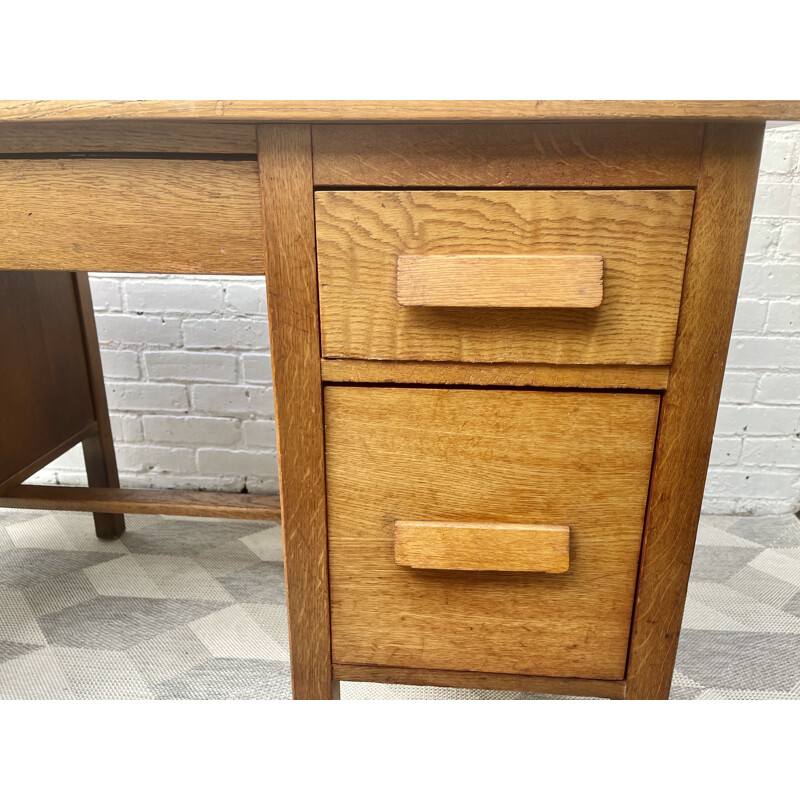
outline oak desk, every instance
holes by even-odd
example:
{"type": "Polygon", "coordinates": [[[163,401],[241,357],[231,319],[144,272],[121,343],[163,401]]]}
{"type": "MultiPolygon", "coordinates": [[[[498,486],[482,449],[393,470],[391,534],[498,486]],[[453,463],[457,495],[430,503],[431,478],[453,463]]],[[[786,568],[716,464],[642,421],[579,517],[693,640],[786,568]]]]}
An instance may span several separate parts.
{"type": "MultiPolygon", "coordinates": [[[[636,698],[668,697],[766,120],[800,118],[800,102],[529,102],[143,102],[7,102],[0,104],[0,269],[261,274],[266,267],[294,694],[298,698],[332,698],[339,680],[366,680],[636,698]]],[[[6,492],[1,504],[122,513],[130,510],[269,518],[278,514],[274,499],[150,494],[112,489],[17,488],[6,492]]]]}

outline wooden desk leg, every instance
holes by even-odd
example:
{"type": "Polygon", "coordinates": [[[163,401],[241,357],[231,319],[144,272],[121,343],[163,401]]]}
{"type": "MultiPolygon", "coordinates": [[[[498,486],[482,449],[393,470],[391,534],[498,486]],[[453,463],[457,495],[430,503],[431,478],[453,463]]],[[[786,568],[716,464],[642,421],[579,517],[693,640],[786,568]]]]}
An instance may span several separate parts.
{"type": "MultiPolygon", "coordinates": [[[[83,441],[83,449],[89,487],[119,488],[119,480],[99,349],[96,326],[88,277],[86,273],[75,272],[73,278],[83,336],[85,357],[95,415],[99,432],[83,441]]],[[[93,517],[97,536],[102,539],[118,539],[125,530],[124,515],[116,514],[95,513],[93,517]]]]}
{"type": "Polygon", "coordinates": [[[275,405],[293,692],[295,699],[329,699],[333,697],[327,555],[324,443],[312,164],[310,125],[275,124],[259,126],[257,136],[266,264],[267,293],[275,405]]]}
{"type": "Polygon", "coordinates": [[[669,695],[716,417],[757,179],[764,127],[763,123],[711,123],[707,126],[685,274],[676,346],[667,390],[663,396],[649,497],[626,681],[626,699],[667,699],[669,695]]]}

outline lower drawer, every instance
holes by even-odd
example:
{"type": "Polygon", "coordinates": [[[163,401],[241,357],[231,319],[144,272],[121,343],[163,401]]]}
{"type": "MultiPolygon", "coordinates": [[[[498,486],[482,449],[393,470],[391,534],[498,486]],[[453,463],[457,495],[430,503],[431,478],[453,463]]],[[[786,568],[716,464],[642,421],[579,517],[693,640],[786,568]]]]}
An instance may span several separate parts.
{"type": "Polygon", "coordinates": [[[623,679],[659,402],[658,395],[517,390],[419,389],[328,386],[325,390],[326,458],[333,661],[339,663],[607,679],[623,679]],[[455,523],[451,525],[403,525],[416,522],[455,523]],[[568,556],[552,551],[568,542],[568,556]],[[508,543],[523,549],[518,559],[508,543]],[[396,560],[396,536],[402,538],[396,560]]]}

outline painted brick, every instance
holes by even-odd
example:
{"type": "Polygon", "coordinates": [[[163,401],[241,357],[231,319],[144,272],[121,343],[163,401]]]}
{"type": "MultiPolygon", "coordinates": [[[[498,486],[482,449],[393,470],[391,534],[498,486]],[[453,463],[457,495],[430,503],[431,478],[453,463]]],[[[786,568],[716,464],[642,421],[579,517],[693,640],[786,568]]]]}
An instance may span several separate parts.
{"type": "Polygon", "coordinates": [[[228,353],[209,353],[182,351],[154,351],[143,354],[148,378],[154,380],[219,381],[229,383],[235,383],[237,379],[237,371],[236,356],[228,353]]]}
{"type": "Polygon", "coordinates": [[[259,448],[266,448],[274,451],[277,447],[275,421],[271,420],[245,420],[242,424],[242,433],[244,442],[248,447],[259,448]]]}
{"type": "Polygon", "coordinates": [[[732,338],[728,355],[727,363],[730,368],[737,368],[748,367],[757,369],[774,368],[779,368],[785,365],[800,364],[800,338],[792,338],[776,336],[741,336],[732,338]]]}
{"type": "Polygon", "coordinates": [[[709,473],[706,485],[706,492],[712,496],[718,496],[724,494],[732,494],[736,496],[748,495],[766,499],[781,499],[791,494],[796,489],[798,476],[792,472],[780,472],[773,470],[753,469],[752,471],[736,470],[718,470],[709,473]]]}
{"type": "Polygon", "coordinates": [[[242,354],[242,363],[245,383],[267,384],[272,382],[272,375],[271,356],[268,354],[259,353],[257,354],[242,354]]]}
{"type": "Polygon", "coordinates": [[[791,196],[787,213],[789,217],[800,217],[800,179],[793,185],[792,189],[791,196]]]}
{"type": "Polygon", "coordinates": [[[769,307],[768,303],[762,300],[754,300],[740,299],[737,304],[733,327],[734,333],[756,333],[762,331],[769,307]]]}
{"type": "Polygon", "coordinates": [[[275,460],[260,452],[240,451],[225,449],[202,448],[197,450],[197,463],[201,474],[248,475],[271,478],[277,478],[277,472],[275,460]]]}
{"type": "Polygon", "coordinates": [[[267,321],[246,318],[238,319],[215,319],[185,320],[182,324],[185,347],[232,349],[250,348],[263,349],[269,345],[267,321]]]}
{"type": "Polygon", "coordinates": [[[79,445],[70,449],[52,462],[52,467],[56,470],[66,470],[81,473],[85,476],[85,464],[82,447],[79,445]]]}
{"type": "Polygon", "coordinates": [[[754,204],[753,215],[758,216],[764,216],[779,217],[786,216],[789,212],[792,200],[792,185],[788,183],[779,183],[759,182],[754,204]]]}
{"type": "Polygon", "coordinates": [[[119,280],[90,276],[90,287],[93,306],[96,311],[117,311],[122,309],[122,299],[121,284],[119,280]]]}
{"type": "Polygon", "coordinates": [[[756,396],[756,402],[783,405],[800,406],[800,373],[772,373],[765,375],[760,379],[756,396]]]}
{"type": "Polygon", "coordinates": [[[210,417],[182,416],[143,416],[142,421],[145,440],[160,443],[232,445],[238,442],[240,437],[239,422],[235,419],[225,419],[210,417]]]}
{"type": "Polygon", "coordinates": [[[796,468],[800,477],[800,437],[776,438],[750,439],[744,443],[741,460],[743,464],[758,466],[796,468]]]}
{"type": "Polygon", "coordinates": [[[713,443],[710,460],[710,464],[715,466],[726,465],[735,465],[739,462],[742,449],[742,439],[735,437],[716,437],[713,443]]]}
{"type": "Polygon", "coordinates": [[[780,436],[795,431],[800,423],[800,408],[781,408],[758,406],[721,406],[718,413],[716,425],[716,435],[721,436],[740,436],[746,434],[755,435],[780,436]]]}
{"type": "Polygon", "coordinates": [[[780,229],[776,224],[758,221],[752,223],[749,234],[746,251],[749,257],[760,256],[765,254],[776,246],[780,236],[780,229]]]}
{"type": "Polygon", "coordinates": [[[112,427],[112,431],[115,441],[123,441],[133,443],[142,441],[142,423],[140,417],[132,414],[110,413],[110,419],[112,427]]]}
{"type": "Polygon", "coordinates": [[[246,484],[248,491],[257,494],[277,494],[279,491],[279,481],[277,476],[269,478],[264,478],[260,476],[251,476],[246,477],[246,484]]]}
{"type": "MultiPolygon", "coordinates": [[[[238,283],[227,285],[225,293],[225,310],[235,314],[261,316],[266,319],[267,314],[266,293],[266,285],[264,279],[259,279],[251,283],[238,283]]],[[[787,209],[789,200],[787,195],[787,209]]]]}
{"type": "Polygon", "coordinates": [[[769,333],[800,333],[800,299],[793,301],[773,301],[769,303],[769,308],[766,321],[766,326],[765,330],[769,333]]]}
{"type": "Polygon", "coordinates": [[[142,472],[154,471],[159,472],[195,472],[195,450],[191,448],[161,447],[152,445],[134,445],[124,444],[116,446],[117,459],[120,470],[142,472]]]}
{"type": "Polygon", "coordinates": [[[132,472],[124,474],[123,481],[126,487],[135,488],[146,488],[188,491],[217,491],[237,493],[242,491],[246,487],[244,478],[237,476],[201,476],[179,472],[160,472],[150,471],[140,473],[132,472]]]}
{"type": "Polygon", "coordinates": [[[181,342],[180,322],[176,319],[171,319],[154,316],[124,315],[103,313],[96,315],[98,338],[101,344],[120,343],[126,344],[165,345],[178,346],[181,342]]]}
{"type": "Polygon", "coordinates": [[[186,312],[200,314],[205,316],[221,310],[223,303],[223,285],[219,283],[181,279],[177,280],[129,279],[123,282],[125,309],[132,312],[156,313],[167,312],[186,312]]]}
{"type": "Polygon", "coordinates": [[[731,496],[718,498],[707,494],[704,498],[702,507],[703,513],[711,514],[740,515],[749,516],[787,514],[796,512],[793,502],[788,499],[762,499],[745,496],[735,497],[731,496]]]}
{"type": "Polygon", "coordinates": [[[188,410],[188,401],[187,392],[184,386],[169,384],[119,383],[107,382],[106,386],[109,408],[115,411],[158,411],[162,410],[181,411],[188,410]]]}
{"type": "Polygon", "coordinates": [[[112,436],[115,442],[124,441],[125,439],[123,427],[123,421],[125,415],[112,413],[110,411],[109,416],[112,433],[112,436]]]}
{"type": "Polygon", "coordinates": [[[101,358],[103,373],[105,379],[126,379],[137,380],[140,376],[140,369],[138,359],[138,353],[133,350],[113,350],[105,349],[101,351],[101,358]]]}
{"type": "Polygon", "coordinates": [[[800,265],[783,263],[759,264],[752,262],[747,262],[744,267],[740,295],[749,298],[800,296],[800,265]]]}
{"type": "Polygon", "coordinates": [[[764,150],[762,156],[760,167],[761,173],[786,174],[793,168],[793,162],[795,142],[791,140],[774,139],[770,138],[765,144],[764,150]]]}
{"type": "Polygon", "coordinates": [[[779,254],[795,258],[800,257],[800,223],[788,224],[784,225],[778,250],[779,254]]]}
{"type": "Polygon", "coordinates": [[[251,386],[197,385],[191,388],[191,400],[192,408],[199,411],[213,413],[253,414],[264,417],[274,417],[274,411],[271,388],[251,386]]]}
{"type": "Polygon", "coordinates": [[[721,398],[722,403],[733,403],[742,404],[752,402],[755,394],[757,379],[757,374],[750,372],[745,373],[726,370],[722,387],[721,398]]]}

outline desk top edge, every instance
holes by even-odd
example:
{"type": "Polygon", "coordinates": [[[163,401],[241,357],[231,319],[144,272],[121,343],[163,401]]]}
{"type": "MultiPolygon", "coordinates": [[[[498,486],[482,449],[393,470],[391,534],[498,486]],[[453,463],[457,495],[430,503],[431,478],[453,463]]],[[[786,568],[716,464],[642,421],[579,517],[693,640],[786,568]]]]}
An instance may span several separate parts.
{"type": "Polygon", "coordinates": [[[272,100],[135,100],[61,101],[0,100],[0,122],[110,121],[115,120],[221,122],[442,122],[624,120],[726,120],[735,121],[800,120],[800,101],[757,100],[747,101],[713,100],[706,101],[590,100],[393,101],[345,100],[302,101],[272,100]]]}

